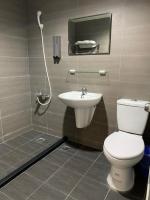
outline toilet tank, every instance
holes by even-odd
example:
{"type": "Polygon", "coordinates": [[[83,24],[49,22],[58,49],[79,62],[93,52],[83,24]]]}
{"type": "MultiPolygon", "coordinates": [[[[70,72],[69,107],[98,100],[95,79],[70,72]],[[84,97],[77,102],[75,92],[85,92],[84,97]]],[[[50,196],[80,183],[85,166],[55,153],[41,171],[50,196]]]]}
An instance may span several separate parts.
{"type": "Polygon", "coordinates": [[[127,99],[120,99],[118,100],[117,101],[117,115],[118,129],[122,131],[136,134],[141,135],[143,134],[147,121],[148,117],[148,112],[144,109],[146,104],[150,102],[146,101],[137,100],[127,99]]]}

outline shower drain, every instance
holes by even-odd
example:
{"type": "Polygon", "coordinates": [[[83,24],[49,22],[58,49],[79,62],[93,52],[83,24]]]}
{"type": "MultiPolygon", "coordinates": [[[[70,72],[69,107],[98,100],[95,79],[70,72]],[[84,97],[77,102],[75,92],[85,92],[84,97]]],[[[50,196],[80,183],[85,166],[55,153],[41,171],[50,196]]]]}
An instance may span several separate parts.
{"type": "Polygon", "coordinates": [[[46,140],[47,139],[40,137],[42,138],[39,138],[35,140],[37,144],[38,143],[41,144],[45,142],[46,140]]]}
{"type": "Polygon", "coordinates": [[[62,151],[67,151],[71,149],[72,148],[66,145],[65,145],[61,148],[59,149],[62,151]]]}

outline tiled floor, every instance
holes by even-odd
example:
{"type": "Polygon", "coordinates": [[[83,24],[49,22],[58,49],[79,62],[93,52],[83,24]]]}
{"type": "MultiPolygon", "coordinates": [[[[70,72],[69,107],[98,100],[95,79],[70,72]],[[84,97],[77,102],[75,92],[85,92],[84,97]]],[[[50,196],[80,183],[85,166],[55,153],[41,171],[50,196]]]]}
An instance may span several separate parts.
{"type": "Polygon", "coordinates": [[[136,180],[136,184],[132,191],[127,194],[120,194],[109,189],[107,184],[106,179],[110,166],[103,154],[103,153],[89,149],[78,147],[80,146],[73,146],[69,144],[65,144],[44,158],[26,171],[8,184],[0,189],[0,200],[142,200],[144,195],[144,190],[145,186],[140,179],[140,185],[138,179],[136,180]]]}
{"type": "Polygon", "coordinates": [[[26,162],[34,156],[43,150],[47,148],[47,146],[50,146],[60,139],[53,136],[41,133],[35,132],[36,131],[31,131],[19,136],[14,138],[6,142],[1,143],[0,146],[0,179],[4,178],[6,175],[16,168],[17,168],[22,164],[26,162]]]}

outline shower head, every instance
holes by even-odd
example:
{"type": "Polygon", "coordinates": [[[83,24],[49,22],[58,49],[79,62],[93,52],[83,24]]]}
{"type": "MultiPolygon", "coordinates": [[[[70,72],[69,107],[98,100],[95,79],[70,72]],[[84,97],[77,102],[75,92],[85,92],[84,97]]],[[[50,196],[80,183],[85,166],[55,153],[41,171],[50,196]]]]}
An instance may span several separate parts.
{"type": "Polygon", "coordinates": [[[41,23],[40,18],[42,14],[42,12],[41,11],[37,11],[37,18],[38,24],[41,30],[42,28],[43,30],[44,25],[42,24],[41,23]]]}
{"type": "Polygon", "coordinates": [[[41,11],[37,11],[37,15],[40,17],[42,14],[42,12],[41,11]]]}

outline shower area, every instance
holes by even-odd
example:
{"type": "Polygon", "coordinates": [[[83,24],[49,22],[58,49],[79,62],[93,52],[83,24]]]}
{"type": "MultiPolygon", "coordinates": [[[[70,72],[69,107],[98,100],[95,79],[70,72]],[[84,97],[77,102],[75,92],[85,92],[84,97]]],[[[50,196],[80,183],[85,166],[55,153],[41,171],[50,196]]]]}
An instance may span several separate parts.
{"type": "Polygon", "coordinates": [[[42,13],[31,6],[29,6],[30,2],[23,0],[6,0],[4,1],[0,0],[1,5],[0,8],[0,83],[0,186],[2,186],[22,171],[27,168],[38,160],[61,144],[63,141],[62,136],[58,133],[53,131],[53,127],[51,127],[50,115],[51,115],[55,100],[52,95],[51,82],[50,84],[51,74],[49,66],[51,62],[51,36],[49,44],[44,45],[43,33],[46,34],[47,29],[41,22],[42,13]],[[37,34],[35,36],[35,29],[37,34]]]}

